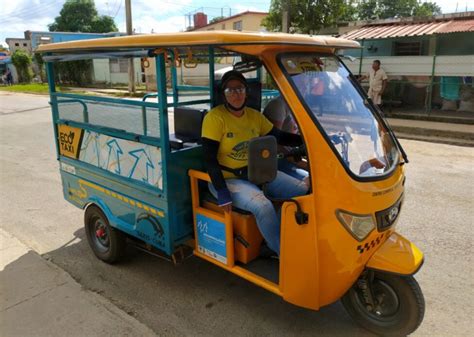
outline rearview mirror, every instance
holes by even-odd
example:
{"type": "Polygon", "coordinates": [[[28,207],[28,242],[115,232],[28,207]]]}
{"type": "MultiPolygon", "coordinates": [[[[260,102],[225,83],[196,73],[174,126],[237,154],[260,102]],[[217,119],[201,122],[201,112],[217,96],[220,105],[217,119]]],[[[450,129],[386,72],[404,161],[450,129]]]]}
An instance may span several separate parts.
{"type": "Polygon", "coordinates": [[[263,137],[254,138],[249,141],[248,148],[248,180],[255,185],[259,185],[271,182],[276,178],[277,172],[277,143],[275,137],[271,136],[265,136],[263,137]]]}

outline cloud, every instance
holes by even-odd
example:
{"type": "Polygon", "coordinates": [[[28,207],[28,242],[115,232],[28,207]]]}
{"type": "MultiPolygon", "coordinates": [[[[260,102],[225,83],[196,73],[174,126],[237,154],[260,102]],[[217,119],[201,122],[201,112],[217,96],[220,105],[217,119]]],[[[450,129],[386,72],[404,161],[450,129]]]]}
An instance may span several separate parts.
{"type": "Polygon", "coordinates": [[[184,17],[181,15],[177,16],[172,16],[165,19],[158,20],[151,16],[144,16],[134,22],[133,26],[136,30],[137,33],[151,33],[153,29],[153,33],[174,32],[178,32],[184,30],[184,17]]]}

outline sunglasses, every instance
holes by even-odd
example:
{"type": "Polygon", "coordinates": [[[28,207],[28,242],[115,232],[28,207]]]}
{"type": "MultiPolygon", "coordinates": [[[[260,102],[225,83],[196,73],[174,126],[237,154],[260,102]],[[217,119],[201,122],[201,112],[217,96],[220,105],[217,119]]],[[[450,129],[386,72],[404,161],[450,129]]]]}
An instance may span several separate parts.
{"type": "Polygon", "coordinates": [[[239,87],[237,88],[226,88],[224,91],[225,95],[230,96],[230,95],[239,94],[245,94],[246,92],[246,88],[244,87],[239,87]]]}

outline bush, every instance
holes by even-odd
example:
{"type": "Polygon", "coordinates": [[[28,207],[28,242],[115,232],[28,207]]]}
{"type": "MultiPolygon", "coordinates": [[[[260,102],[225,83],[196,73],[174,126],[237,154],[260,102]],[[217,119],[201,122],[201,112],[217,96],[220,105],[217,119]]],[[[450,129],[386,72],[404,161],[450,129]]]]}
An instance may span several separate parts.
{"type": "Polygon", "coordinates": [[[38,74],[41,80],[41,82],[46,82],[46,76],[44,68],[44,61],[42,55],[39,53],[35,53],[33,57],[33,58],[37,65],[38,69],[38,74]]]}
{"type": "Polygon", "coordinates": [[[19,78],[19,82],[26,83],[30,83],[33,75],[31,68],[32,59],[25,51],[21,50],[16,50],[12,56],[12,61],[17,71],[19,78]]]}
{"type": "Polygon", "coordinates": [[[92,75],[93,67],[92,60],[81,60],[79,61],[59,62],[54,64],[54,68],[56,76],[56,81],[60,83],[67,84],[71,84],[81,86],[83,86],[92,82],[92,75]]]}

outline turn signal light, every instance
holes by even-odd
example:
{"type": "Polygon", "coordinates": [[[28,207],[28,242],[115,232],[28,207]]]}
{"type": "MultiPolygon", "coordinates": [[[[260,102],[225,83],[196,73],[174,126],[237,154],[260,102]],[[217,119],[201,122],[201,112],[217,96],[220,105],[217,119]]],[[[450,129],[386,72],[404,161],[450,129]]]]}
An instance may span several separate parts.
{"type": "Polygon", "coordinates": [[[341,210],[337,210],[336,215],[338,219],[344,226],[353,237],[359,241],[363,240],[369,235],[371,231],[375,229],[375,223],[371,215],[362,215],[352,214],[341,210]]]}

